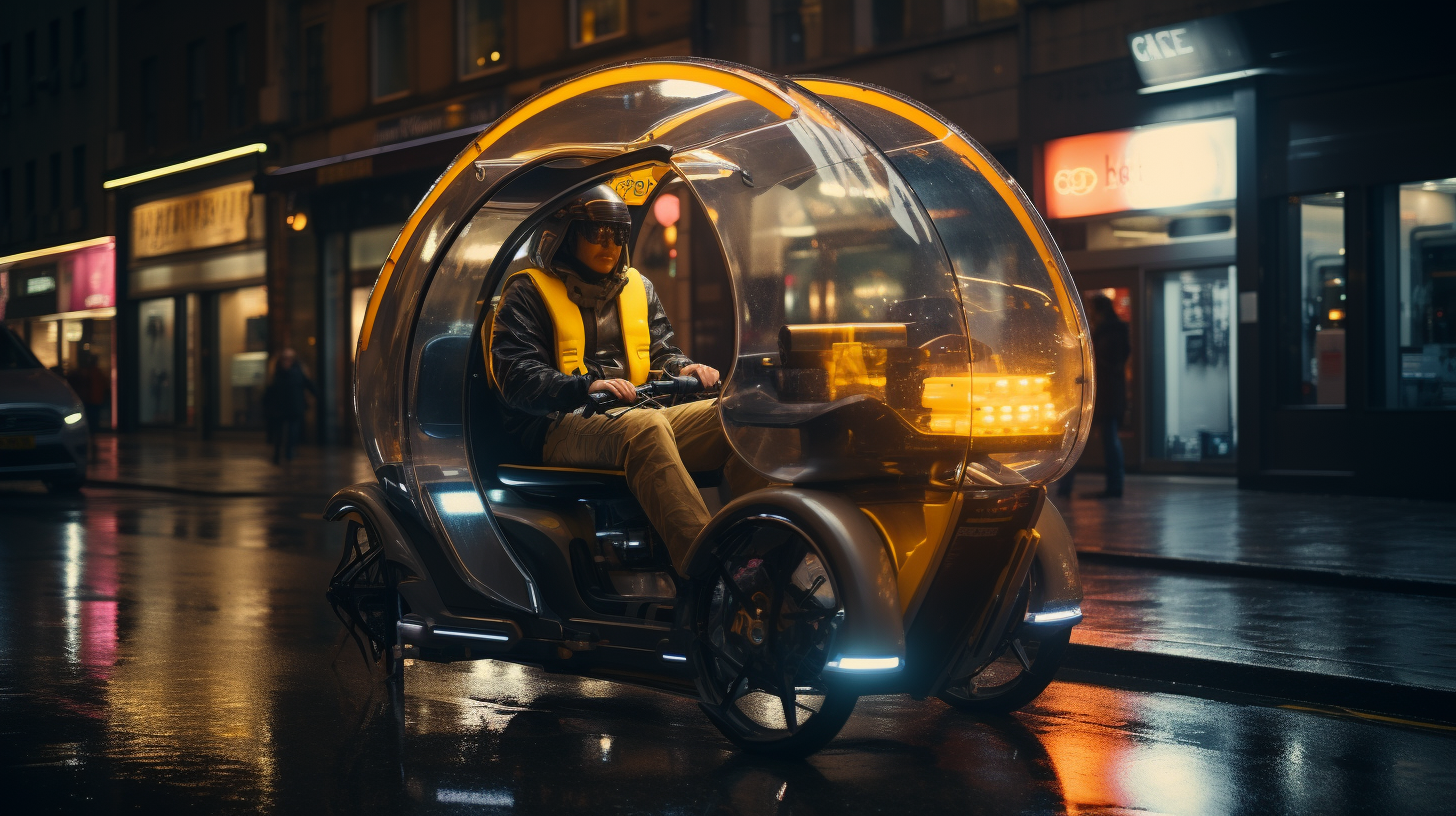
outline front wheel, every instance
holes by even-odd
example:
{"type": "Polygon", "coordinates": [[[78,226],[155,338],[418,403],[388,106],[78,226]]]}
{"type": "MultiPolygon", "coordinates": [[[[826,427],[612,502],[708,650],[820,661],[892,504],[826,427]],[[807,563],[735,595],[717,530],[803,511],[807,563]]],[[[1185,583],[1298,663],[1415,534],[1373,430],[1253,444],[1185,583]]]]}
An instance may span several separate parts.
{"type": "Polygon", "coordinates": [[[716,568],[694,584],[694,662],[703,710],[722,733],[741,749],[778,757],[806,757],[833,739],[850,717],[858,696],[829,689],[821,676],[844,613],[826,558],[800,528],[774,511],[775,515],[751,515],[729,528],[715,546],[716,568]]]}
{"type": "Polygon", "coordinates": [[[1071,632],[1070,628],[1035,638],[1014,635],[1010,637],[999,655],[979,671],[963,681],[948,687],[939,695],[941,699],[955,708],[975,714],[991,715],[1008,714],[1027,705],[1043,692],[1051,682],[1063,659],[1069,643],[1071,632]]]}
{"type": "Polygon", "coordinates": [[[1028,704],[1043,692],[1053,679],[1065,656],[1070,641],[1071,627],[1055,630],[1023,626],[1028,609],[1041,609],[1043,604],[1043,586],[1039,565],[1034,565],[1017,596],[1011,626],[990,660],[969,676],[953,683],[940,693],[940,698],[955,708],[975,714],[992,715],[1008,714],[1028,704]]]}

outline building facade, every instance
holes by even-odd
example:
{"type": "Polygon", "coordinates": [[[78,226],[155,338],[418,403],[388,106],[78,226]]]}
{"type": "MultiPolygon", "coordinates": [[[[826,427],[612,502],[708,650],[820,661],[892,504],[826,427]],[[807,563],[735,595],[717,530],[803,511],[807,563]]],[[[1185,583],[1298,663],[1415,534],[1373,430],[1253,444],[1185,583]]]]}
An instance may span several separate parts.
{"type": "Polygon", "coordinates": [[[0,319],[23,339],[46,366],[68,375],[85,401],[96,406],[102,428],[112,425],[114,417],[115,328],[114,241],[101,184],[107,162],[109,125],[115,114],[111,67],[115,53],[112,6],[105,2],[80,0],[51,4],[6,4],[0,11],[0,319]]]}

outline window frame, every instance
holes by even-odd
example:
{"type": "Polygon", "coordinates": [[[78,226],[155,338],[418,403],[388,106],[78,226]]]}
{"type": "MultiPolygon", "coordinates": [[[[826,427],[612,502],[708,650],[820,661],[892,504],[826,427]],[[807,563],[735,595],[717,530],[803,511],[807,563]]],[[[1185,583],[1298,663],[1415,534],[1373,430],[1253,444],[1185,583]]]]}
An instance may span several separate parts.
{"type": "Polygon", "coordinates": [[[466,4],[473,0],[455,0],[456,46],[456,80],[464,82],[504,71],[511,66],[512,43],[508,42],[513,31],[514,3],[502,2],[502,14],[501,18],[502,32],[502,58],[498,63],[488,64],[478,70],[465,71],[467,29],[465,23],[466,4]]]}
{"type": "Polygon", "coordinates": [[[414,73],[411,69],[413,45],[411,34],[413,28],[411,0],[387,0],[368,7],[369,61],[369,91],[371,104],[379,104],[407,97],[413,93],[414,73]],[[382,10],[396,6],[403,7],[404,43],[404,51],[402,58],[405,68],[405,88],[386,95],[379,95],[379,14],[382,10]]]}
{"type": "Polygon", "coordinates": [[[613,33],[597,37],[589,41],[582,41],[579,28],[581,4],[582,0],[569,0],[568,9],[568,44],[571,49],[578,49],[591,47],[601,43],[626,37],[631,25],[630,20],[631,6],[629,0],[614,0],[621,3],[622,11],[622,25],[620,29],[613,33]]]}

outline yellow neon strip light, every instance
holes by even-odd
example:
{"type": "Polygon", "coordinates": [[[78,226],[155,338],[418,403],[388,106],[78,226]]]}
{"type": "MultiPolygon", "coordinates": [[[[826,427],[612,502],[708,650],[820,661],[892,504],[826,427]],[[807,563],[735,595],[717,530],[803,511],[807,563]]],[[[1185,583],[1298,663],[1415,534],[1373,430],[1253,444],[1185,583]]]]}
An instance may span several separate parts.
{"type": "Polygon", "coordinates": [[[1017,218],[1050,274],[1060,307],[1075,331],[1075,312],[1062,284],[1061,272],[1054,255],[1020,198],[982,154],[944,122],[924,109],[878,91],[853,84],[818,79],[795,80],[799,85],[820,96],[843,98],[869,105],[896,115],[920,127],[937,140],[942,141],[988,180],[1017,218]]]}
{"type": "Polygon", "coordinates": [[[255,153],[265,153],[269,147],[264,143],[254,143],[143,172],[106,181],[102,184],[104,189],[115,189],[160,177],[206,166],[255,153]]]}
{"type": "Polygon", "coordinates": [[[682,80],[701,83],[734,93],[767,109],[781,120],[791,118],[796,106],[768,82],[709,66],[671,62],[658,62],[623,66],[590,74],[554,87],[533,98],[480,135],[447,170],[407,221],[383,266],[369,302],[361,329],[360,350],[368,350],[375,320],[401,252],[429,210],[460,173],[493,144],[516,127],[556,104],[605,87],[636,81],[682,80]]]}
{"type": "Polygon", "coordinates": [[[0,258],[0,266],[7,265],[46,256],[68,252],[111,243],[114,239],[111,235],[98,238],[85,240],[32,251],[24,252],[0,258]]]}

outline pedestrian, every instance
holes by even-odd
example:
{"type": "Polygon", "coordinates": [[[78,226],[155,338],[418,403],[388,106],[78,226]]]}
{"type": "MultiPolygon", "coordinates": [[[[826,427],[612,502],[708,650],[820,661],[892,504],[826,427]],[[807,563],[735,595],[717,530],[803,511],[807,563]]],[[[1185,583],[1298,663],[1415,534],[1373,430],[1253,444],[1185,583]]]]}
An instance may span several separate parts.
{"type": "Polygon", "coordinates": [[[264,396],[264,409],[268,424],[269,438],[274,444],[273,464],[292,460],[295,448],[300,438],[308,407],[307,394],[312,393],[317,399],[317,391],[292,348],[284,348],[274,362],[272,375],[264,396]]]}
{"type": "MultiPolygon", "coordinates": [[[[1112,300],[1105,295],[1095,294],[1086,301],[1091,329],[1096,387],[1093,428],[1100,437],[1103,450],[1106,481],[1104,491],[1087,495],[1092,498],[1119,498],[1123,496],[1125,459],[1119,433],[1120,426],[1127,407],[1126,386],[1126,365],[1130,355],[1130,337],[1128,324],[1117,315],[1112,300]]],[[[1074,471],[1058,481],[1057,494],[1064,497],[1072,494],[1074,471]]]]}

